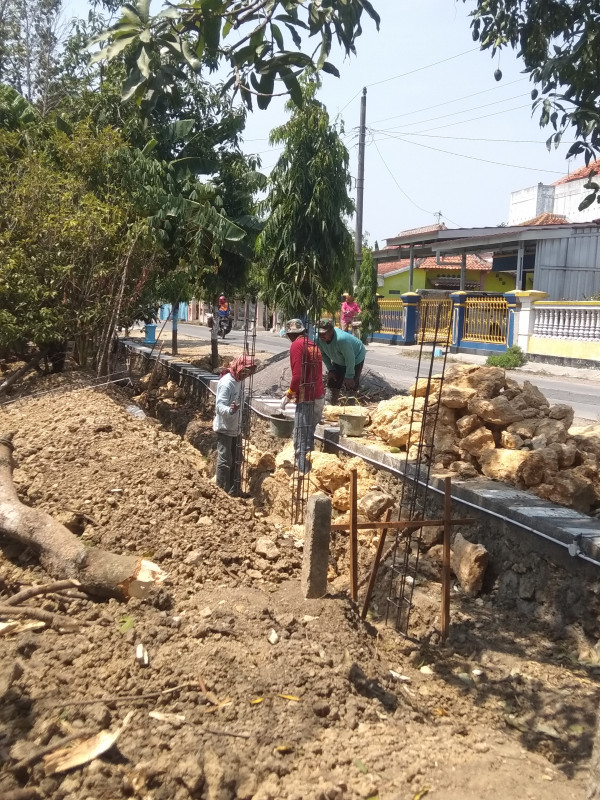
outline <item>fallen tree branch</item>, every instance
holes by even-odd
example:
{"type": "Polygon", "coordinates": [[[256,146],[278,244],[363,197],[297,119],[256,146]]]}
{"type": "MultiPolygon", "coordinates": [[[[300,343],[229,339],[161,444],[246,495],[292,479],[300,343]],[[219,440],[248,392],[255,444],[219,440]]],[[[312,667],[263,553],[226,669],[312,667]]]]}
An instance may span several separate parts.
{"type": "Polygon", "coordinates": [[[80,586],[80,582],[72,579],[66,579],[68,580],[58,581],[48,584],[30,586],[5,600],[3,605],[18,605],[26,600],[41,594],[47,594],[73,588],[80,586]]]}
{"type": "Polygon", "coordinates": [[[37,351],[34,355],[25,365],[14,372],[5,380],[0,385],[0,395],[6,392],[8,388],[9,388],[28,372],[34,369],[36,369],[44,354],[43,351],[37,351]]]}
{"type": "Polygon", "coordinates": [[[51,627],[55,629],[74,630],[78,630],[80,625],[67,618],[45,610],[36,608],[21,606],[0,605],[0,616],[4,616],[10,618],[17,616],[25,616],[45,622],[51,627]]]}
{"type": "Polygon", "coordinates": [[[198,684],[190,682],[166,689],[142,694],[115,695],[83,700],[76,700],[52,703],[47,707],[56,708],[61,708],[69,706],[78,706],[93,705],[99,703],[107,705],[117,702],[129,702],[137,700],[155,699],[159,697],[185,689],[199,689],[198,684]]]}
{"type": "Polygon", "coordinates": [[[145,597],[153,586],[162,584],[167,575],[155,564],[145,559],[127,555],[117,555],[99,548],[87,547],[84,542],[44,511],[26,506],[20,502],[12,480],[13,433],[0,434],[0,535],[24,545],[38,553],[41,565],[52,576],[58,579],[73,579],[79,581],[85,591],[101,597],[116,597],[122,600],[132,597],[145,597]]]}
{"type": "Polygon", "coordinates": [[[30,755],[22,759],[10,767],[11,772],[17,772],[36,763],[49,753],[62,748],[71,743],[80,739],[93,736],[95,733],[87,730],[82,730],[57,741],[38,749],[30,755]]]}

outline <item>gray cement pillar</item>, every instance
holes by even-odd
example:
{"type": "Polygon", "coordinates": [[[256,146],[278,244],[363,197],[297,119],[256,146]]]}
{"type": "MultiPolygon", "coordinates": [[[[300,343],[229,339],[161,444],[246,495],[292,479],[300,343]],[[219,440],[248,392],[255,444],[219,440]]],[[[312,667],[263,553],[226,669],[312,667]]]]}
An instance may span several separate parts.
{"type": "Polygon", "coordinates": [[[331,528],[331,498],[319,495],[309,497],[305,517],[305,532],[301,586],[303,596],[307,599],[313,599],[323,597],[327,591],[327,577],[331,528]]]}

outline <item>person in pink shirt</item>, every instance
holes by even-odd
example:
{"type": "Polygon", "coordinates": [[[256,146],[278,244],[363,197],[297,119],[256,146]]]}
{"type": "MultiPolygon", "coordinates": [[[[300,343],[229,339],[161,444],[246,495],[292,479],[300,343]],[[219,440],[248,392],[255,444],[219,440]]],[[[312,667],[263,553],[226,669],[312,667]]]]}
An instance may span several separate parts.
{"type": "Polygon", "coordinates": [[[341,326],[343,331],[352,332],[352,323],[356,315],[357,315],[362,311],[352,295],[348,293],[343,293],[344,300],[341,306],[341,326]]]}

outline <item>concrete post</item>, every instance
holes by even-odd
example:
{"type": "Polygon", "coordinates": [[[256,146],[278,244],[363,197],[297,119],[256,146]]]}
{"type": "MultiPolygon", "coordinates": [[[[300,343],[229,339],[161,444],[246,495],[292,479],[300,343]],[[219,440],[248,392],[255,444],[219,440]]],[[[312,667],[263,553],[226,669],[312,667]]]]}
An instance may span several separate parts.
{"type": "Polygon", "coordinates": [[[406,345],[412,345],[417,342],[418,332],[418,315],[421,297],[418,293],[412,292],[408,292],[401,295],[403,306],[403,313],[404,317],[403,322],[402,343],[406,345]]]}
{"type": "Polygon", "coordinates": [[[530,290],[532,291],[515,291],[511,293],[516,299],[519,305],[516,315],[517,318],[515,335],[513,342],[519,346],[525,354],[529,352],[529,341],[533,333],[535,318],[533,303],[543,300],[548,296],[546,292],[530,290]]]}
{"type": "Polygon", "coordinates": [[[305,519],[305,532],[301,586],[303,596],[307,599],[314,599],[322,597],[327,593],[327,571],[328,571],[332,505],[329,497],[318,495],[308,497],[305,519]]]}
{"type": "Polygon", "coordinates": [[[451,293],[450,297],[453,303],[452,316],[451,348],[458,348],[462,339],[464,331],[465,313],[465,304],[467,293],[463,291],[460,291],[451,293]]]}

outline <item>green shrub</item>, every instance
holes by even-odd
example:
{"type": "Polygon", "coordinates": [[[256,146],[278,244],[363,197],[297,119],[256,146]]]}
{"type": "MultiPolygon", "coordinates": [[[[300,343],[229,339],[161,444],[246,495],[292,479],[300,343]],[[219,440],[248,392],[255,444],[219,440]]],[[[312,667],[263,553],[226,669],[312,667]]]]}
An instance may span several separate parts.
{"type": "Polygon", "coordinates": [[[522,350],[519,346],[513,345],[506,352],[496,355],[490,355],[486,360],[487,365],[494,366],[510,370],[522,366],[526,361],[526,357],[522,350]]]}

